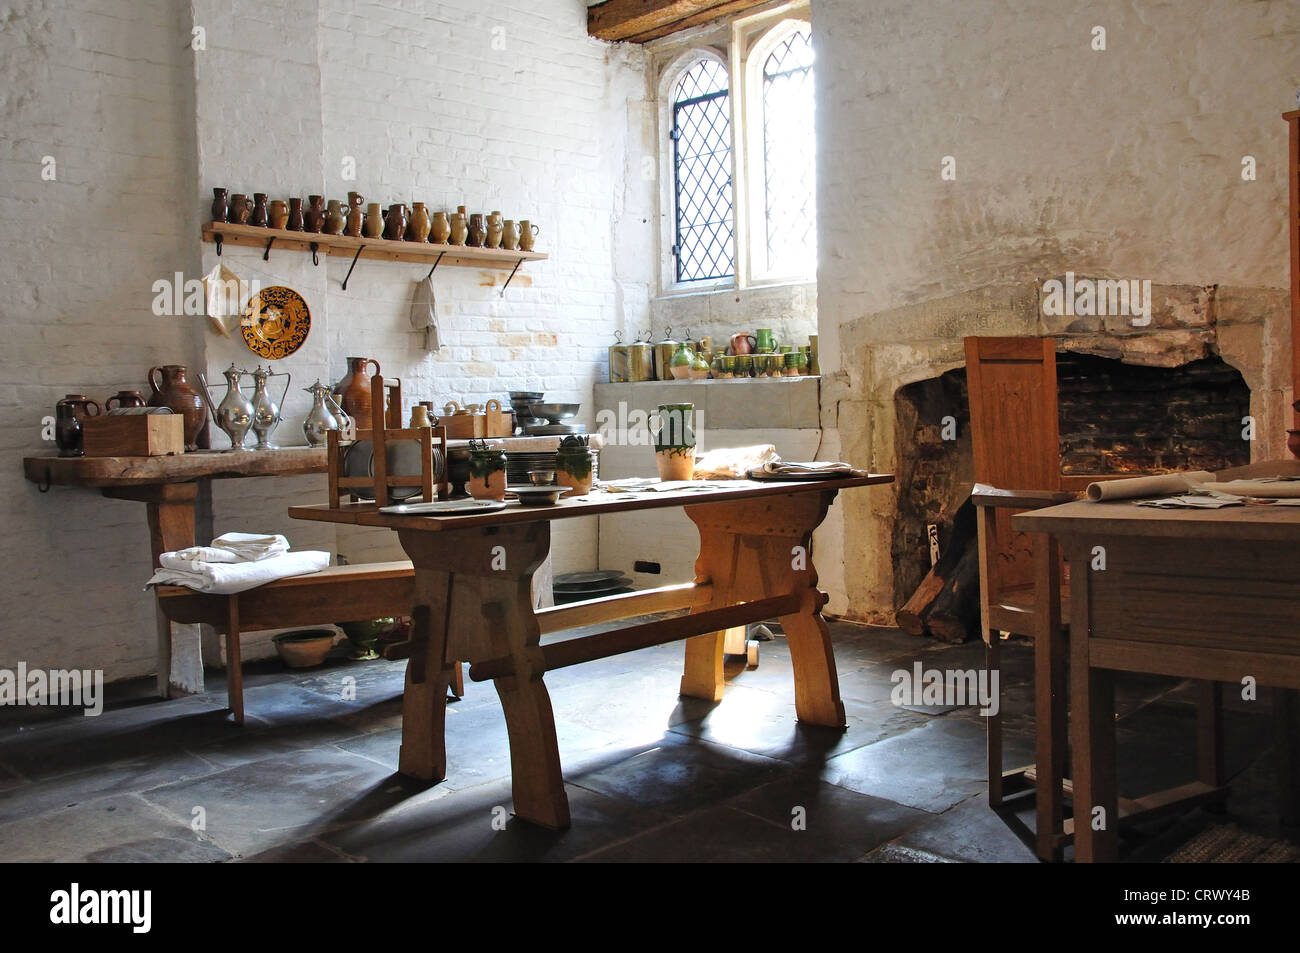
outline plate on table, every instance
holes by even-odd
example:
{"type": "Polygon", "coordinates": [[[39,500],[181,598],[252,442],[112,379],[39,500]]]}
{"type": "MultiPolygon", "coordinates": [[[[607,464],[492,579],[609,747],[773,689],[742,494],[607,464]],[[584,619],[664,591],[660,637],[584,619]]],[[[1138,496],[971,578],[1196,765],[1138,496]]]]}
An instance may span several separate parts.
{"type": "MultiPolygon", "coordinates": [[[[421,444],[413,439],[388,442],[386,446],[387,469],[390,476],[419,476],[421,472],[421,444]]],[[[358,440],[345,450],[342,464],[343,476],[352,477],[374,477],[374,459],[373,444],[367,440],[358,440]]],[[[389,488],[389,497],[397,501],[408,500],[423,493],[420,486],[395,486],[389,488]]],[[[442,472],[441,451],[435,447],[432,460],[433,480],[436,485],[442,472]]],[[[359,497],[374,499],[374,487],[352,487],[349,491],[359,497]]]]}
{"type": "Polygon", "coordinates": [[[247,347],[256,354],[269,360],[280,360],[293,354],[303,345],[311,327],[311,315],[305,299],[297,292],[285,286],[272,286],[263,289],[250,299],[240,320],[241,333],[247,347]]]}
{"type": "Polygon", "coordinates": [[[522,485],[507,485],[506,491],[515,495],[521,504],[527,506],[545,506],[555,504],[561,495],[568,493],[571,487],[555,485],[544,486],[522,485]]]}
{"type": "Polygon", "coordinates": [[[456,499],[416,503],[401,503],[380,508],[379,512],[394,515],[422,515],[427,516],[458,515],[498,511],[506,508],[506,503],[502,501],[467,499],[456,499]]]}

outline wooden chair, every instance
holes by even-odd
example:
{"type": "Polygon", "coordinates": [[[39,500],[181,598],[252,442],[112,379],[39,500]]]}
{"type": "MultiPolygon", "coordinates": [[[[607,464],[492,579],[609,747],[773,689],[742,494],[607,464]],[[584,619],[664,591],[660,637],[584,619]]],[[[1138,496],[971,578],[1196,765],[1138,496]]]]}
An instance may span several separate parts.
{"type": "Polygon", "coordinates": [[[1000,712],[986,717],[989,803],[999,809],[1008,795],[1024,791],[1040,779],[1047,796],[1038,798],[1035,850],[1042,859],[1059,859],[1065,843],[1062,788],[1066,758],[1065,659],[1061,604],[1063,572],[1059,549],[1047,536],[1014,533],[1008,521],[1014,513],[1071,500],[1072,494],[1062,491],[1054,340],[1049,338],[966,338],[965,345],[975,479],[980,578],[981,629],[989,672],[1000,670],[1000,633],[1004,631],[1035,639],[1035,712],[1039,721],[1034,764],[1005,771],[1002,762],[1002,721],[1000,712]]]}
{"type": "MultiPolygon", "coordinates": [[[[994,809],[1005,807],[1008,796],[1032,786],[1037,797],[1035,851],[1044,860],[1060,860],[1074,827],[1062,814],[1072,786],[1065,776],[1067,751],[1066,636],[1062,606],[1069,604],[1068,566],[1064,564],[1057,544],[1047,534],[1023,534],[1010,529],[1013,513],[1069,502],[1089,481],[1116,477],[1063,478],[1061,472],[1054,340],[1049,338],[965,338],[975,477],[981,588],[981,624],[990,672],[1000,664],[1000,633],[1004,631],[1035,639],[1035,712],[1037,724],[1034,765],[1003,770],[1000,711],[987,719],[989,800],[994,809]]],[[[1198,777],[1216,789],[1222,785],[1221,701],[1214,683],[1201,683],[1198,695],[1198,777]]],[[[1147,804],[1125,801],[1120,818],[1150,811],[1147,804]]],[[[1012,823],[1024,837],[1027,832],[1017,821],[1012,823]]]]}

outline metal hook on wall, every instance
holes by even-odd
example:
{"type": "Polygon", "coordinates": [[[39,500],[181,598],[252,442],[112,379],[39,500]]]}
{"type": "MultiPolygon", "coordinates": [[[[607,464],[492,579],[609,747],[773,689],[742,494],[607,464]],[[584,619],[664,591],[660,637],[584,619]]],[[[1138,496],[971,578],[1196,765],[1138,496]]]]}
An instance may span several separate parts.
{"type": "Polygon", "coordinates": [[[48,466],[45,468],[44,483],[38,483],[38,491],[41,493],[48,493],[52,484],[52,480],[50,468],[48,466]]]}
{"type": "Polygon", "coordinates": [[[223,235],[220,233],[216,233],[215,236],[216,253],[219,258],[222,254],[223,250],[223,235]]]}
{"type": "Polygon", "coordinates": [[[312,261],[314,266],[319,266],[318,255],[319,244],[316,242],[310,242],[310,248],[312,255],[312,261]]]}

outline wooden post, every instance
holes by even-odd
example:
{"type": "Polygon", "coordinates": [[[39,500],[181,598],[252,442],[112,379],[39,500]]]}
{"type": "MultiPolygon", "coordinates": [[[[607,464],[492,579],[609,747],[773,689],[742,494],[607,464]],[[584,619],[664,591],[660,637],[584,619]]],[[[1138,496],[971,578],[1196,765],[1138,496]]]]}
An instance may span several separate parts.
{"type": "MultiPolygon", "coordinates": [[[[1289,159],[1287,169],[1287,176],[1289,188],[1289,206],[1288,228],[1290,243],[1291,336],[1292,372],[1292,401],[1300,400],[1300,109],[1282,114],[1288,124],[1289,159]]],[[[1300,410],[1293,414],[1293,428],[1300,429],[1300,410]]]]}
{"type": "MultiPolygon", "coordinates": [[[[152,560],[151,568],[157,568],[159,554],[195,546],[195,506],[198,494],[198,483],[153,484],[134,487],[112,487],[104,489],[104,496],[146,503],[152,560]]],[[[201,693],[204,689],[201,642],[199,625],[173,624],[156,608],[157,654],[157,690],[160,697],[167,698],[179,694],[201,693]]]]}

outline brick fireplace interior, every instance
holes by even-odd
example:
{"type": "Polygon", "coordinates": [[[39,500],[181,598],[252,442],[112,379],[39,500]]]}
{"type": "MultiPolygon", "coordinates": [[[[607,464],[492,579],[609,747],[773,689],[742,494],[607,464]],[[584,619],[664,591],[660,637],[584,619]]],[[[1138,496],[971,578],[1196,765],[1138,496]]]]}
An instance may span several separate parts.
{"type": "MultiPolygon", "coordinates": [[[[1250,413],[1250,391],[1240,372],[1216,355],[1171,367],[1141,366],[1101,356],[1066,351],[1056,354],[1062,474],[1075,477],[1197,469],[1215,470],[1249,463],[1250,451],[1242,420],[1250,413]]],[[[890,543],[894,567],[894,607],[899,608],[912,594],[930,567],[927,525],[943,523],[945,510],[954,504],[961,484],[974,481],[966,370],[961,367],[898,388],[894,400],[897,417],[898,509],[890,543]]]]}

